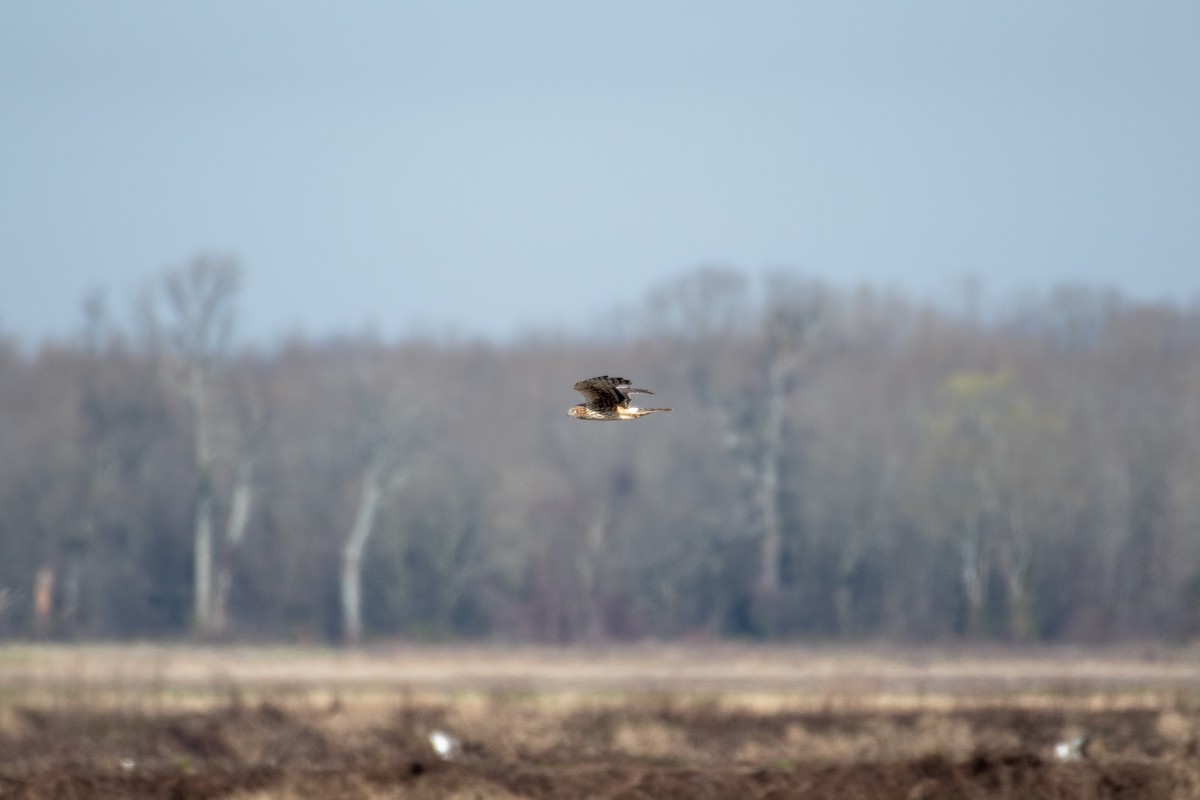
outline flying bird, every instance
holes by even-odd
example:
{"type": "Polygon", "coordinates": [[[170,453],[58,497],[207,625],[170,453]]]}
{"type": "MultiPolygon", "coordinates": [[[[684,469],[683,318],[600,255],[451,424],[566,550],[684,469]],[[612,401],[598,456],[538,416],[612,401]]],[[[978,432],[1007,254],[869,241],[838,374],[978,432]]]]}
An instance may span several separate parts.
{"type": "Polygon", "coordinates": [[[631,394],[654,394],[646,389],[633,388],[631,382],[623,378],[604,375],[576,382],[574,389],[583,395],[587,402],[576,405],[568,410],[569,415],[578,419],[604,421],[636,419],[652,413],[670,411],[670,408],[638,408],[631,405],[631,394]]]}

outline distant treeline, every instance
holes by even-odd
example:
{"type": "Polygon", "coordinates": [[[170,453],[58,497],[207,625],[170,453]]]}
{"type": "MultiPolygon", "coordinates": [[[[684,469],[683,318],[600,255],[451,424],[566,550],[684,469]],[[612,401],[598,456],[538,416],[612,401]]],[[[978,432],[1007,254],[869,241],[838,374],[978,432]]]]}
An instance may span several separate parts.
{"type": "Polygon", "coordinates": [[[500,344],[435,338],[291,340],[264,349],[237,345],[238,266],[230,260],[202,258],[159,276],[128,320],[113,320],[97,297],[86,301],[77,337],[32,348],[10,337],[0,340],[0,636],[68,638],[194,636],[309,641],[461,637],[550,642],[679,637],[1054,641],[1179,640],[1200,634],[1200,308],[1133,301],[1111,291],[1073,286],[998,307],[930,307],[893,293],[836,290],[815,281],[701,269],[659,289],[637,307],[571,335],[500,344]],[[630,377],[674,411],[630,423],[587,423],[567,417],[575,380],[605,373],[630,377]]]}

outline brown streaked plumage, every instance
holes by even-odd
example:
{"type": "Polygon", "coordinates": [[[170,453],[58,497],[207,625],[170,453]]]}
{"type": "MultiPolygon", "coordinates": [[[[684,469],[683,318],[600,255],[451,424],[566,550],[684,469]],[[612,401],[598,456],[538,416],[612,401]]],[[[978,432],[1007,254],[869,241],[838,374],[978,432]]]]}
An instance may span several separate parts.
{"type": "Polygon", "coordinates": [[[652,413],[670,411],[670,408],[638,408],[631,405],[631,394],[654,394],[648,390],[633,388],[631,382],[623,378],[604,375],[576,382],[574,389],[582,394],[586,401],[569,409],[568,414],[573,417],[585,420],[608,421],[636,419],[652,413]]]}

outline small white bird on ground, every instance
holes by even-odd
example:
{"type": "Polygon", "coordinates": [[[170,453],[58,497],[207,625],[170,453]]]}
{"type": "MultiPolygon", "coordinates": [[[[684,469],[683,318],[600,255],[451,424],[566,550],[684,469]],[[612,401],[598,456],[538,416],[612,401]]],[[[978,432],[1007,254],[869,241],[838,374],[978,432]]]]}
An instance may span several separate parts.
{"type": "Polygon", "coordinates": [[[459,754],[461,750],[461,741],[457,738],[441,730],[434,730],[429,735],[428,739],[431,746],[438,756],[444,760],[451,760],[459,754]]]}
{"type": "Polygon", "coordinates": [[[1086,748],[1090,740],[1090,734],[1085,733],[1073,739],[1060,742],[1055,745],[1054,752],[1057,759],[1062,762],[1077,761],[1083,760],[1087,756],[1086,752],[1086,748]]]}

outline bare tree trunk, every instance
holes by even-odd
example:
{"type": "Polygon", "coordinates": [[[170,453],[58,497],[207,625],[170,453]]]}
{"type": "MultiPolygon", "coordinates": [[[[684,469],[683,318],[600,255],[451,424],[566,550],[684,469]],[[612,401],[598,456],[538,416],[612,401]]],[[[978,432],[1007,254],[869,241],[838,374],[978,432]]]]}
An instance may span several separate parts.
{"type": "Polygon", "coordinates": [[[242,462],[237,471],[237,478],[232,494],[229,516],[226,522],[225,531],[216,566],[215,589],[211,623],[214,631],[221,632],[226,630],[229,622],[228,605],[232,584],[233,556],[243,540],[254,496],[250,467],[247,462],[242,462]]]}
{"type": "Polygon", "coordinates": [[[382,486],[378,467],[372,463],[364,471],[360,498],[351,530],[342,551],[341,578],[341,599],[343,623],[343,639],[346,644],[353,645],[361,642],[362,632],[361,593],[361,562],[362,554],[373,530],[375,521],[382,499],[382,486]]]}
{"type": "Polygon", "coordinates": [[[989,569],[981,539],[980,524],[977,516],[969,521],[960,544],[961,560],[960,576],[968,606],[967,630],[969,635],[978,636],[986,633],[986,585],[989,569]]]}
{"type": "MultiPolygon", "coordinates": [[[[195,625],[201,632],[207,632],[211,626],[211,578],[212,556],[212,502],[210,490],[206,488],[199,488],[194,521],[193,546],[194,579],[193,594],[195,625]]],[[[201,482],[206,483],[208,478],[202,478],[201,482]]]]}
{"type": "Polygon", "coordinates": [[[1029,591],[1027,577],[1028,565],[1008,564],[1005,569],[1006,587],[1008,591],[1009,623],[1009,635],[1017,641],[1028,641],[1034,639],[1037,633],[1037,626],[1032,595],[1029,591]]]}
{"type": "Polygon", "coordinates": [[[1019,510],[1010,507],[1007,541],[1003,557],[998,559],[1005,578],[1009,616],[1008,631],[1012,638],[1019,641],[1033,640],[1037,633],[1037,622],[1033,595],[1029,590],[1029,577],[1033,561],[1032,548],[1027,545],[1030,533],[1019,510]]]}
{"type": "Polygon", "coordinates": [[[780,469],[784,408],[792,359],[778,356],[773,358],[769,366],[767,407],[762,432],[762,457],[758,474],[759,486],[756,495],[762,527],[758,588],[765,598],[773,597],[780,589],[782,568],[783,534],[779,497],[780,469]]]}
{"type": "Polygon", "coordinates": [[[194,456],[197,473],[196,499],[193,534],[193,612],[195,625],[202,632],[210,631],[212,623],[212,588],[213,492],[210,448],[208,443],[204,370],[198,365],[193,365],[189,372],[188,395],[193,418],[194,456]]]}
{"type": "Polygon", "coordinates": [[[585,637],[591,641],[600,641],[605,633],[602,604],[598,589],[598,577],[607,547],[609,521],[607,509],[602,508],[585,531],[585,539],[583,551],[580,556],[579,567],[581,581],[580,594],[585,605],[585,637]]]}
{"type": "Polygon", "coordinates": [[[33,595],[34,625],[35,632],[38,638],[45,638],[50,633],[54,609],[54,596],[55,570],[49,566],[43,566],[37,570],[35,577],[33,595]]]}

